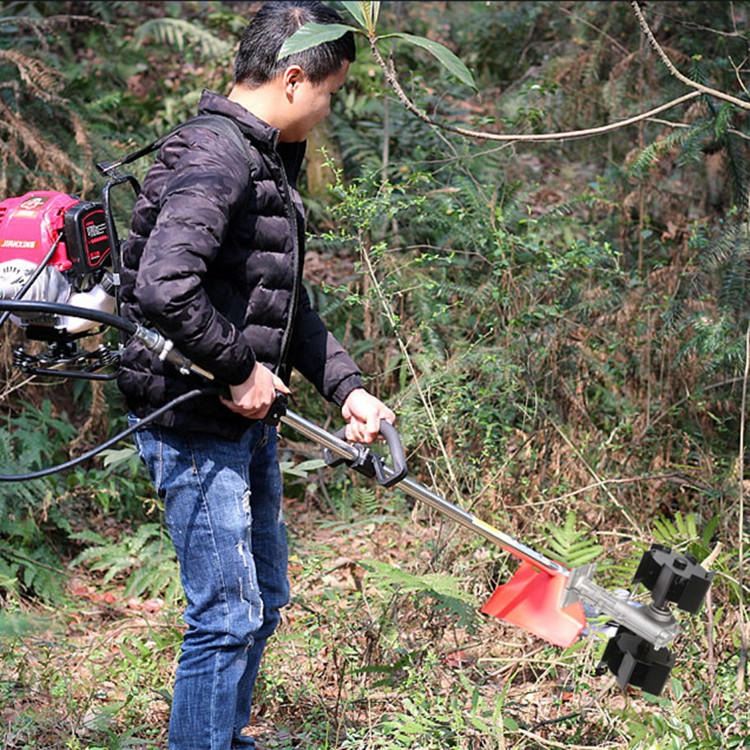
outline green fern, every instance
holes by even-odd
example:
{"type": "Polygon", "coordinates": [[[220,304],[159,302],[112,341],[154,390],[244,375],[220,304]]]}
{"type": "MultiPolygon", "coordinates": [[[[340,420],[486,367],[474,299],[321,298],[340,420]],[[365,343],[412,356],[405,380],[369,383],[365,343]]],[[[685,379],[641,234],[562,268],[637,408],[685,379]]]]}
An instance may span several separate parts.
{"type": "Polygon", "coordinates": [[[352,488],[352,497],[351,502],[353,507],[360,513],[366,516],[371,516],[376,514],[382,510],[382,503],[373,487],[366,485],[362,485],[352,488]]]}
{"type": "Polygon", "coordinates": [[[47,602],[53,602],[59,599],[62,593],[63,572],[59,567],[59,561],[49,545],[39,543],[37,526],[28,518],[23,522],[16,522],[19,532],[15,542],[8,543],[0,539],[0,566],[3,579],[0,583],[0,588],[9,591],[17,591],[20,585],[26,592],[32,592],[47,602]],[[30,540],[21,544],[19,551],[17,542],[22,535],[30,540]]]}
{"type": "Polygon", "coordinates": [[[663,516],[656,518],[653,522],[652,531],[654,539],[661,544],[680,551],[689,553],[700,562],[710,553],[712,546],[712,540],[721,518],[717,515],[712,518],[700,529],[701,518],[695,513],[683,514],[679,511],[671,518],[663,516]]]}
{"type": "Polygon", "coordinates": [[[138,44],[142,44],[148,39],[154,39],[158,42],[171,46],[183,52],[188,46],[197,48],[202,55],[211,58],[220,58],[230,53],[232,48],[230,44],[192,22],[183,19],[173,18],[160,18],[150,20],[142,24],[136,29],[134,37],[138,44]]]}
{"type": "Polygon", "coordinates": [[[643,149],[630,167],[629,172],[630,176],[639,179],[644,179],[647,175],[649,170],[666,154],[676,147],[681,147],[680,159],[684,161],[691,158],[697,150],[697,145],[705,140],[706,135],[712,131],[713,122],[709,120],[700,120],[691,124],[690,128],[677,129],[661,139],[653,142],[643,149]]]}
{"type": "Polygon", "coordinates": [[[179,578],[176,559],[171,545],[161,524],[150,523],[143,525],[132,535],[114,542],[95,532],[89,530],[74,534],[72,538],[92,545],[83,550],[71,563],[71,567],[83,565],[93,572],[104,572],[103,583],[106,584],[116,579],[125,579],[125,594],[129,596],[161,596],[170,601],[175,601],[180,595],[179,578]]]}
{"type": "Polygon", "coordinates": [[[671,297],[662,315],[663,335],[683,342],[677,359],[700,349],[702,353],[716,351],[718,360],[726,362],[727,341],[739,341],[736,319],[748,312],[748,261],[750,257],[750,247],[746,226],[735,216],[727,218],[714,237],[705,229],[696,229],[690,239],[690,248],[693,253],[693,262],[681,274],[677,293],[671,297]],[[695,301],[718,302],[718,314],[707,316],[704,309],[696,311],[695,301]],[[710,342],[698,343],[706,338],[706,330],[716,329],[718,338],[710,342]],[[723,317],[732,318],[724,322],[723,317]]]}
{"type": "MultiPolygon", "coordinates": [[[[60,564],[57,555],[37,520],[39,508],[46,507],[46,525],[62,533],[69,530],[68,521],[51,501],[55,493],[55,478],[45,478],[27,482],[0,483],[0,590],[16,591],[21,587],[28,593],[34,593],[49,601],[53,601],[62,593],[60,564]]],[[[45,401],[39,408],[25,403],[23,412],[14,418],[13,431],[0,428],[0,465],[8,473],[39,468],[56,460],[56,454],[48,439],[48,433],[60,430],[62,435],[69,438],[73,432],[71,425],[52,416],[49,402],[45,401]]]]}
{"type": "Polygon", "coordinates": [[[438,610],[446,612],[458,618],[458,626],[471,627],[476,621],[476,603],[472,595],[460,589],[458,580],[450,575],[435,573],[420,575],[415,575],[393,565],[373,560],[367,560],[360,563],[369,573],[368,577],[375,586],[390,592],[416,595],[419,599],[430,598],[438,610]]]}
{"type": "Polygon", "coordinates": [[[546,529],[548,536],[548,545],[544,553],[569,567],[577,567],[592,561],[602,553],[603,547],[588,537],[587,533],[577,528],[576,517],[574,511],[568,511],[564,524],[560,526],[553,523],[548,523],[546,529]]]}

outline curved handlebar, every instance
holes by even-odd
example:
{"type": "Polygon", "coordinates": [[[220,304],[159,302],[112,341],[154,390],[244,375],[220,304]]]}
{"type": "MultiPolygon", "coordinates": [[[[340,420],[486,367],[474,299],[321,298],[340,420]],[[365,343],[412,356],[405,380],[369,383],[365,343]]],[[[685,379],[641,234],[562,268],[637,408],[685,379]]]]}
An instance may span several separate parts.
{"type": "Polygon", "coordinates": [[[382,465],[376,461],[375,466],[376,476],[379,483],[386,487],[390,487],[404,479],[408,471],[402,443],[398,432],[393,425],[385,420],[381,420],[380,425],[380,433],[386,441],[390,452],[392,464],[392,477],[386,478],[382,471],[382,465]]]}
{"type": "MultiPolygon", "coordinates": [[[[408,471],[403,447],[397,430],[386,420],[381,420],[379,432],[386,442],[389,449],[392,467],[386,467],[381,456],[371,451],[368,445],[360,443],[347,443],[351,448],[352,452],[350,458],[336,457],[327,447],[324,451],[324,458],[328,466],[334,466],[344,463],[363,474],[375,479],[380,484],[385,487],[391,487],[405,478],[408,471]]],[[[346,427],[341,427],[333,436],[339,440],[346,441],[346,427]]]]}

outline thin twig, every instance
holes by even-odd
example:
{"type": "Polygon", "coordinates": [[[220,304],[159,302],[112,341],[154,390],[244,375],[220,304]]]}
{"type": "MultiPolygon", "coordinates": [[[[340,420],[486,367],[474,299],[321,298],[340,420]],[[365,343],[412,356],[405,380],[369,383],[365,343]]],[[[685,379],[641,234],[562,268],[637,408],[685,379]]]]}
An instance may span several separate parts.
{"type": "Polygon", "coordinates": [[[722,571],[716,571],[716,575],[721,578],[736,586],[749,594],[750,594],[750,587],[746,584],[740,584],[738,579],[722,571]]]}
{"type": "MultiPolygon", "coordinates": [[[[736,20],[732,18],[735,29],[732,33],[700,24],[684,19],[665,13],[652,11],[652,14],[659,17],[683,26],[701,31],[706,31],[721,36],[729,38],[737,38],[747,42],[747,37],[745,33],[740,33],[736,28],[736,20]]],[[[730,1],[730,6],[733,4],[730,1]]]]}
{"type": "Polygon", "coordinates": [[[567,743],[563,743],[542,737],[529,731],[519,729],[518,733],[537,743],[541,746],[556,748],[561,748],[565,750],[605,750],[608,748],[616,748],[618,745],[608,743],[606,744],[601,743],[596,745],[582,745],[567,743]]]}
{"type": "Polygon", "coordinates": [[[738,83],[745,94],[750,97],[750,92],[747,88],[741,76],[741,70],[744,65],[747,61],[747,57],[738,65],[735,64],[733,59],[729,54],[728,59],[734,70],[736,79],[737,79],[738,83]]]}
{"type": "Polygon", "coordinates": [[[502,134],[479,131],[448,125],[434,120],[409,99],[396,77],[394,68],[386,62],[377,47],[378,37],[370,37],[370,44],[373,55],[383,71],[387,81],[407,110],[429,125],[469,137],[495,141],[518,142],[536,142],[568,140],[604,134],[641,121],[700,96],[701,92],[692,92],[677,98],[646,112],[612,123],[602,126],[580,130],[538,134],[502,134]]]}
{"type": "Polygon", "coordinates": [[[710,688],[710,696],[709,705],[713,710],[718,704],[719,700],[719,696],[716,685],[716,661],[714,645],[714,623],[712,593],[710,586],[705,597],[705,607],[707,620],[706,625],[707,649],[707,665],[710,688]]]}
{"type": "Polygon", "coordinates": [[[642,30],[649,42],[671,74],[683,83],[696,91],[731,103],[743,109],[750,110],[750,101],[745,101],[719,90],[704,85],[687,77],[678,70],[654,36],[637,2],[633,0],[631,4],[642,30]]]}
{"type": "Polygon", "coordinates": [[[513,142],[508,142],[498,146],[494,146],[487,149],[470,153],[438,159],[431,159],[417,160],[410,162],[414,165],[446,165],[458,161],[467,161],[488,156],[513,146],[513,142]]]}
{"type": "Polygon", "coordinates": [[[608,33],[599,27],[561,5],[557,8],[562,12],[579,22],[590,28],[605,37],[626,56],[630,54],[629,50],[622,44],[608,33]]]}
{"type": "Polygon", "coordinates": [[[14,392],[20,389],[26,385],[34,379],[33,375],[25,379],[14,385],[9,385],[7,389],[0,394],[0,401],[4,400],[10,395],[14,392]]]}
{"type": "Polygon", "coordinates": [[[459,496],[459,485],[453,469],[451,461],[441,436],[437,418],[427,395],[424,391],[407,347],[399,331],[398,323],[375,272],[370,256],[365,247],[364,243],[360,242],[361,253],[374,289],[401,351],[428,417],[441,452],[456,496],[459,496]]]}
{"type": "Polygon", "coordinates": [[[537,730],[543,727],[552,725],[568,721],[572,719],[582,717],[584,711],[575,711],[577,712],[565,714],[557,717],[542,720],[532,725],[530,730],[537,730]]]}
{"type": "MultiPolygon", "coordinates": [[[[648,122],[653,122],[659,124],[675,128],[681,128],[685,129],[691,127],[691,124],[666,120],[659,118],[649,118],[648,122]]],[[[750,136],[740,131],[733,128],[727,128],[726,132],[737,136],[746,140],[750,140],[750,136]]]]}
{"type": "Polygon", "coordinates": [[[584,493],[591,490],[603,488],[609,485],[614,485],[625,484],[649,481],[658,481],[674,479],[681,480],[687,480],[684,474],[677,472],[669,472],[659,474],[641,475],[633,477],[624,477],[608,479],[603,479],[573,491],[558,496],[533,503],[527,503],[516,506],[506,506],[506,509],[510,509],[528,507],[532,505],[552,504],[584,493]]]}
{"type": "Polygon", "coordinates": [[[603,488],[609,498],[633,527],[642,539],[644,536],[644,531],[623,505],[612,493],[607,487],[605,482],[601,479],[593,468],[586,460],[580,451],[572,442],[561,428],[556,424],[554,420],[550,419],[551,424],[566,443],[574,452],[589,472],[594,478],[603,488]]]}
{"type": "Polygon", "coordinates": [[[26,16],[16,15],[0,17],[0,22],[12,22],[14,25],[36,27],[37,26],[46,27],[51,26],[57,23],[64,23],[68,24],[71,21],[82,21],[99,25],[110,28],[116,28],[113,24],[102,20],[94,16],[61,14],[40,19],[26,16]]]}
{"type": "MultiPolygon", "coordinates": [[[[651,428],[658,422],[670,414],[670,412],[679,406],[693,398],[693,394],[689,394],[689,395],[672,404],[658,415],[652,421],[651,428]]],[[[743,378],[735,377],[706,386],[703,390],[704,391],[729,385],[740,382],[743,378]]]]}
{"type": "Polygon", "coordinates": [[[738,469],[739,477],[739,512],[738,535],[738,578],[740,583],[739,592],[739,605],[740,641],[741,647],[737,678],[737,689],[739,694],[743,694],[745,687],[745,676],[748,652],[747,633],[743,587],[744,577],[744,471],[745,433],[748,379],[750,375],[750,324],[749,322],[746,333],[745,365],[744,369],[740,417],[738,469]]]}

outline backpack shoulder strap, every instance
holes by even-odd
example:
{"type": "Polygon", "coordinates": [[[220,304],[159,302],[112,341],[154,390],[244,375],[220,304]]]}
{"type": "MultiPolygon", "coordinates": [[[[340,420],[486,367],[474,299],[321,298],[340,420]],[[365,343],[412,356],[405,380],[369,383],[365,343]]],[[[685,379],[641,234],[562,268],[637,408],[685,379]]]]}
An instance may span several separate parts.
{"type": "Polygon", "coordinates": [[[172,136],[188,125],[202,125],[216,134],[229,135],[240,147],[243,153],[247,154],[247,142],[239,127],[231,118],[217,114],[202,114],[195,116],[184,122],[179,124],[149,144],[114,161],[97,163],[96,168],[104,175],[108,176],[119,167],[129,164],[158,149],[172,136]]]}

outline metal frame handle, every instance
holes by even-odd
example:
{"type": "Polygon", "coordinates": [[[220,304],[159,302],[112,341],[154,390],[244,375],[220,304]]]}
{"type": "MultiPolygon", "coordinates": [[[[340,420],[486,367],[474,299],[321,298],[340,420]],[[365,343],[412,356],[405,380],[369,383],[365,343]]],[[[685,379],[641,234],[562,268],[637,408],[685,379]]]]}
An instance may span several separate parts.
{"type": "Polygon", "coordinates": [[[403,448],[397,430],[385,420],[381,420],[380,432],[388,445],[392,466],[386,465],[382,457],[370,450],[368,446],[358,443],[350,443],[345,440],[345,427],[334,433],[329,432],[292,411],[287,411],[279,420],[286,424],[323,447],[323,456],[327,465],[333,466],[345,463],[351,468],[375,480],[384,487],[391,487],[404,480],[408,472],[403,448]]]}

